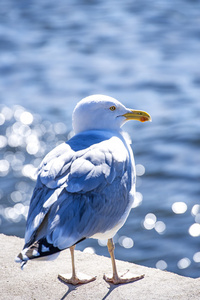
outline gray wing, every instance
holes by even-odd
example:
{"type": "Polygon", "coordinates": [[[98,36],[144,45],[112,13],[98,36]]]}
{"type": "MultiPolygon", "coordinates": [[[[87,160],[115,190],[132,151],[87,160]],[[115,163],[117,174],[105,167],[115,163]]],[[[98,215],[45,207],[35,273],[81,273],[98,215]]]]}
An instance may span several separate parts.
{"type": "Polygon", "coordinates": [[[48,153],[42,162],[38,170],[38,176],[37,180],[30,203],[29,211],[26,225],[25,240],[25,246],[30,245],[36,239],[37,232],[45,217],[54,203],[58,200],[59,196],[63,189],[66,178],[66,174],[69,173],[69,168],[68,164],[71,162],[74,152],[67,143],[63,143],[48,153]]]}
{"type": "Polygon", "coordinates": [[[31,202],[27,223],[27,228],[25,237],[26,247],[37,240],[45,237],[47,243],[59,248],[64,249],[71,246],[80,240],[92,236],[97,233],[102,233],[114,227],[119,222],[129,205],[131,188],[133,184],[131,157],[124,140],[114,136],[103,141],[97,142],[87,147],[87,143],[90,144],[91,136],[84,136],[84,143],[80,136],[73,137],[73,142],[60,145],[52,151],[46,156],[39,169],[38,179],[31,202]]]}

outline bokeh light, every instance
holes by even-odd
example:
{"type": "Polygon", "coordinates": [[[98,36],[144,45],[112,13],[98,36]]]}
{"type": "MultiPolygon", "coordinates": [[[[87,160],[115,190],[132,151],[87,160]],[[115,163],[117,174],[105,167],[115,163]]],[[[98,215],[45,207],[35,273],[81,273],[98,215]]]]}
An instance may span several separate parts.
{"type": "Polygon", "coordinates": [[[132,208],[135,208],[141,205],[143,200],[143,196],[142,193],[138,192],[136,192],[133,204],[132,203],[132,208]]]}
{"type": "Polygon", "coordinates": [[[0,176],[2,177],[7,175],[9,171],[10,165],[8,161],[6,160],[0,160],[0,176]]]}
{"type": "Polygon", "coordinates": [[[167,268],[167,263],[163,260],[159,260],[156,264],[156,268],[162,270],[166,270],[167,268]]]}
{"type": "Polygon", "coordinates": [[[33,116],[30,112],[24,111],[23,111],[20,116],[20,119],[21,123],[28,125],[32,124],[33,120],[33,116]]]}
{"type": "Polygon", "coordinates": [[[129,249],[133,247],[134,245],[134,241],[129,237],[125,236],[121,236],[118,240],[118,241],[120,245],[121,246],[127,249],[129,249]]]}
{"type": "Polygon", "coordinates": [[[84,253],[95,254],[95,249],[92,247],[86,247],[83,251],[84,253]]]}
{"type": "Polygon", "coordinates": [[[200,263],[200,252],[196,252],[193,256],[193,261],[197,263],[200,263]]]}
{"type": "Polygon", "coordinates": [[[143,176],[145,173],[145,167],[141,164],[136,164],[136,175],[139,176],[143,176]]]}
{"type": "Polygon", "coordinates": [[[186,212],[187,210],[187,204],[183,202],[176,202],[172,204],[172,211],[176,214],[182,214],[186,212]]]}
{"type": "Polygon", "coordinates": [[[4,136],[0,135],[0,149],[6,147],[7,143],[7,138],[4,136]]]}
{"type": "Polygon", "coordinates": [[[177,264],[178,268],[181,269],[185,269],[189,267],[191,263],[190,259],[186,257],[181,259],[180,259],[177,264]]]}
{"type": "Polygon", "coordinates": [[[200,204],[195,204],[192,208],[191,213],[194,217],[198,215],[199,213],[200,215],[200,204]]]}
{"type": "Polygon", "coordinates": [[[199,237],[200,235],[200,224],[199,223],[195,223],[193,224],[189,227],[189,231],[188,229],[190,235],[193,237],[199,237]]]}
{"type": "Polygon", "coordinates": [[[0,115],[0,126],[4,124],[5,120],[5,118],[3,114],[1,112],[0,115]]]}
{"type": "Polygon", "coordinates": [[[144,228],[148,230],[150,230],[154,228],[156,223],[157,217],[156,218],[155,214],[151,213],[148,213],[145,217],[143,224],[144,228]]]}
{"type": "Polygon", "coordinates": [[[98,244],[103,247],[106,247],[107,245],[107,240],[98,239],[98,244]]]}
{"type": "Polygon", "coordinates": [[[162,221],[157,221],[155,224],[155,230],[160,234],[164,234],[165,230],[166,230],[166,226],[164,222],[162,221]]]}

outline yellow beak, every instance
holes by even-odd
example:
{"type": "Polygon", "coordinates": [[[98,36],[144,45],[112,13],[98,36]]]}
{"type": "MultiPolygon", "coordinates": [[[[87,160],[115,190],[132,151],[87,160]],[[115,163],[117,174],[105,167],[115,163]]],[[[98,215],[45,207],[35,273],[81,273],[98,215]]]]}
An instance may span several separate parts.
{"type": "Polygon", "coordinates": [[[128,112],[123,115],[126,119],[126,121],[131,120],[137,120],[141,122],[150,121],[151,121],[151,117],[147,112],[138,110],[134,110],[130,109],[129,112],[128,112]]]}

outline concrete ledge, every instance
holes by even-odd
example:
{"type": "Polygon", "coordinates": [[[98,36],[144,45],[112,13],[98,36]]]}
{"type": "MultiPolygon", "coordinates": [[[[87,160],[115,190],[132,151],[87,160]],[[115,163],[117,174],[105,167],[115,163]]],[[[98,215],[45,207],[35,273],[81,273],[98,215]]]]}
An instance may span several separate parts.
{"type": "Polygon", "coordinates": [[[107,274],[111,273],[111,262],[109,258],[104,257],[93,254],[89,254],[76,251],[75,255],[77,270],[92,276],[97,275],[97,280],[88,284],[74,287],[60,282],[57,278],[58,273],[69,273],[71,270],[71,263],[69,250],[63,251],[55,261],[30,261],[22,272],[19,265],[14,262],[14,259],[23,246],[23,239],[15,237],[7,236],[0,234],[0,273],[1,277],[0,282],[0,299],[9,300],[7,299],[20,300],[34,299],[36,300],[45,299],[58,300],[71,299],[97,299],[130,300],[134,299],[141,300],[153,300],[178,299],[185,300],[187,299],[200,300],[200,278],[195,279],[184,277],[171,273],[136,265],[122,261],[117,261],[118,272],[124,272],[128,269],[133,273],[138,275],[145,274],[145,278],[136,282],[118,286],[110,285],[103,280],[103,273],[107,274]]]}

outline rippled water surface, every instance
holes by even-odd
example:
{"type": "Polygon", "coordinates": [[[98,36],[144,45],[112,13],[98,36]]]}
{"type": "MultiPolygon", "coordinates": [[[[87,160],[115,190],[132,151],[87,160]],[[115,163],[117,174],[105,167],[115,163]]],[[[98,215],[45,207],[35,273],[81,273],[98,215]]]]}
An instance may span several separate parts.
{"type": "MultiPolygon", "coordinates": [[[[153,122],[141,124],[136,122],[130,122],[123,127],[131,135],[137,168],[137,200],[125,225],[115,237],[117,258],[178,273],[186,276],[199,277],[200,269],[200,75],[200,1],[176,0],[172,2],[167,0],[155,1],[85,1],[77,0],[62,2],[47,0],[24,1],[2,0],[0,4],[0,228],[2,233],[23,237],[30,198],[35,182],[34,172],[45,154],[59,143],[68,139],[71,134],[71,114],[76,103],[85,96],[96,93],[102,93],[115,97],[129,107],[146,110],[151,114],[153,122]]],[[[94,251],[99,254],[108,255],[105,241],[87,240],[76,247],[85,251],[94,251]]]]}

